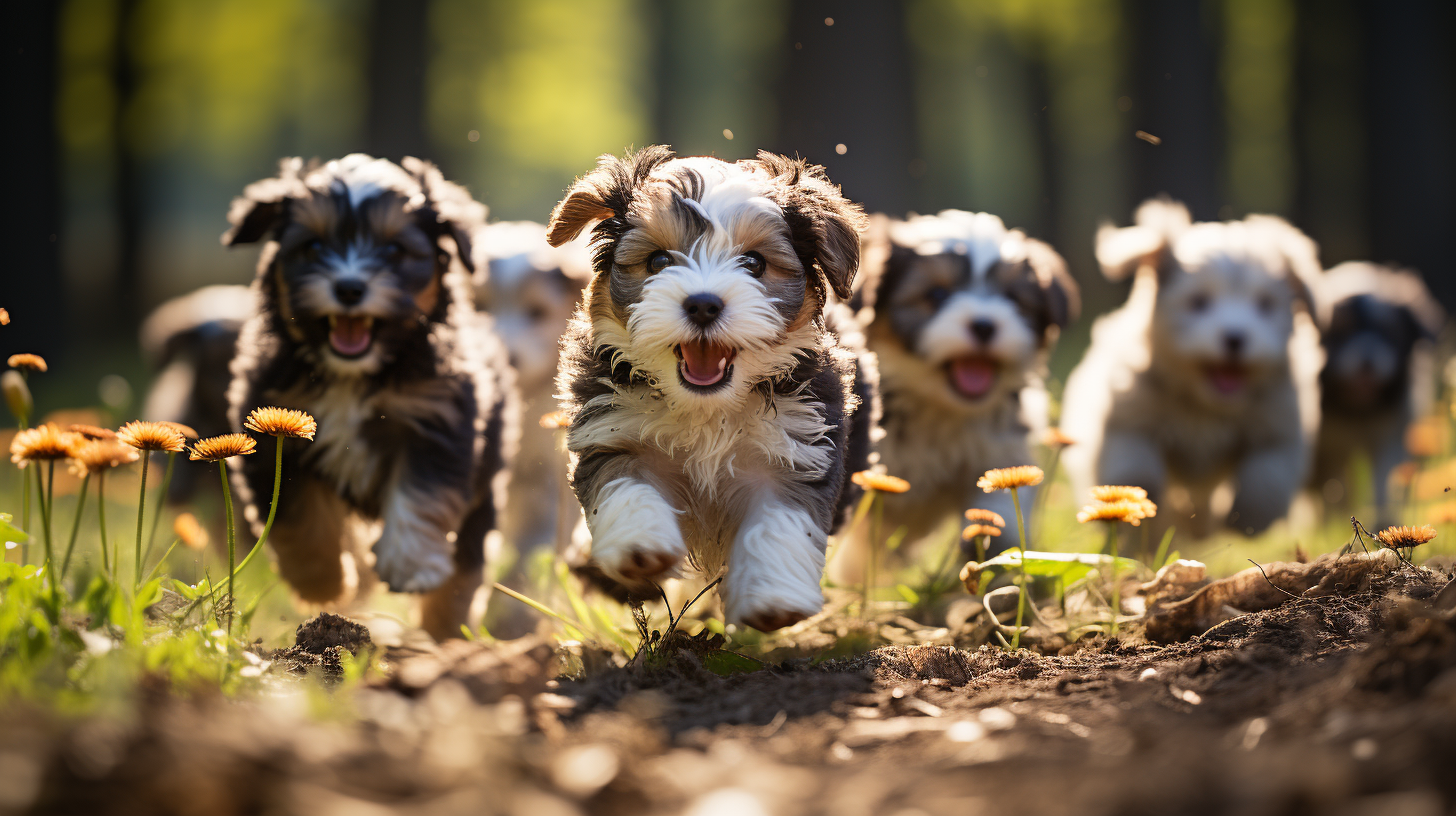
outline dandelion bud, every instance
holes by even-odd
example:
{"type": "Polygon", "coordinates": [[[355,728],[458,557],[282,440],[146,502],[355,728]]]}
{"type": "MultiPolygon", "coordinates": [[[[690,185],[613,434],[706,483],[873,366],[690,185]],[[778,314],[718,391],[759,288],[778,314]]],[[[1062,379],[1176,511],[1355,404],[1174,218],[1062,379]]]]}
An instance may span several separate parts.
{"type": "Polygon", "coordinates": [[[33,409],[33,398],[23,376],[17,371],[12,369],[0,374],[0,390],[3,390],[6,403],[11,413],[19,420],[23,421],[30,416],[33,409]]]}

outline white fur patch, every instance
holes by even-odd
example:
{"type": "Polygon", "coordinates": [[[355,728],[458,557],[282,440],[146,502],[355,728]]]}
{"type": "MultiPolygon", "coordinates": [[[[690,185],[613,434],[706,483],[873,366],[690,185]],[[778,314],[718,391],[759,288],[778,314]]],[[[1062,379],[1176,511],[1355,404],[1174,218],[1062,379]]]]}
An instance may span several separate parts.
{"type": "Polygon", "coordinates": [[[454,572],[452,535],[463,509],[450,506],[459,502],[448,502],[449,494],[427,493],[400,486],[388,492],[387,503],[383,509],[384,529],[374,547],[376,572],[394,591],[423,592],[437,588],[454,572]]]}
{"type": "Polygon", "coordinates": [[[601,489],[594,506],[587,510],[586,521],[592,535],[592,557],[613,578],[623,578],[623,568],[634,553],[659,554],[680,561],[688,556],[679,525],[678,513],[653,486],[631,478],[622,478],[610,482],[601,489]]]}
{"type": "Polygon", "coordinates": [[[741,625],[757,616],[788,612],[808,617],[821,610],[823,603],[820,582],[824,567],[826,535],[806,512],[769,495],[761,495],[747,509],[735,538],[723,587],[726,621],[741,625]]]}

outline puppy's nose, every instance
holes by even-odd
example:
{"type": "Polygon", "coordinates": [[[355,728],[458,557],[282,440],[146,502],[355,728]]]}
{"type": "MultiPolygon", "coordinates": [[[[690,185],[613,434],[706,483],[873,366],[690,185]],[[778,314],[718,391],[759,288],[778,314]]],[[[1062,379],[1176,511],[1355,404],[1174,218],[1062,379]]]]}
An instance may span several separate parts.
{"type": "Polygon", "coordinates": [[[718,296],[707,293],[699,293],[687,297],[683,302],[683,308],[689,319],[699,326],[705,328],[711,324],[719,317],[724,305],[722,300],[718,296]]]}
{"type": "Polygon", "coordinates": [[[978,318],[971,322],[970,326],[970,330],[973,336],[982,343],[987,343],[991,341],[995,335],[997,330],[997,324],[990,319],[978,318]]]}
{"type": "Polygon", "coordinates": [[[345,306],[357,305],[363,298],[367,287],[364,281],[350,278],[336,281],[333,288],[336,299],[345,306]]]}
{"type": "Polygon", "coordinates": [[[1238,356],[1244,348],[1246,340],[1244,334],[1240,332],[1231,331],[1224,333],[1223,338],[1224,347],[1226,352],[1229,356],[1238,356]]]}

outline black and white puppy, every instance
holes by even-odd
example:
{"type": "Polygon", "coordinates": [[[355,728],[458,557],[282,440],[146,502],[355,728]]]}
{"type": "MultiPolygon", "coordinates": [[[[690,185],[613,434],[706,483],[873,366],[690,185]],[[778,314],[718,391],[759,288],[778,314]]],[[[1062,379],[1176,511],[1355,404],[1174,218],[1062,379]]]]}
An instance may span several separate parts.
{"type": "Polygon", "coordinates": [[[1338,506],[1346,502],[1350,460],[1359,453],[1369,457],[1378,522],[1383,527],[1396,522],[1387,489],[1391,471],[1407,457],[1404,441],[1407,425],[1431,403],[1432,345],[1444,322],[1444,311],[1433,299],[1418,273],[1362,262],[1348,262],[1327,271],[1313,292],[1320,316],[1325,362],[1320,374],[1321,420],[1311,487],[1322,494],[1327,505],[1338,506]]]}
{"type": "MultiPolygon", "coordinates": [[[[1049,245],[1007,228],[997,215],[948,210],[933,216],[913,216],[903,221],[877,216],[870,230],[856,296],[853,302],[879,366],[884,436],[876,448],[887,471],[911,482],[908,493],[883,495],[886,530],[907,528],[907,541],[917,540],[969,507],[984,507],[1013,520],[1011,499],[1004,491],[988,494],[974,486],[986,469],[1034,464],[1030,448],[1031,432],[1045,429],[1048,399],[1041,378],[1048,351],[1059,333],[1079,312],[1079,291],[1060,256],[1049,245]]],[[[851,548],[839,556],[836,566],[854,573],[860,548],[851,548]]]]}
{"type": "Polygon", "coordinates": [[[593,224],[594,276],[564,344],[559,386],[570,423],[571,478],[592,536],[593,558],[610,577],[631,584],[671,574],[688,558],[708,576],[720,575],[727,621],[772,631],[819,612],[826,543],[853,494],[849,475],[867,464],[873,411],[873,364],[837,335],[824,307],[831,293],[846,299],[858,265],[864,214],[825,178],[823,168],[772,154],[730,163],[711,158],[675,158],[669,149],[657,145],[620,159],[604,155],[595,170],[576,182],[552,214],[549,238],[562,245],[593,224]]]}
{"type": "MultiPolygon", "coordinates": [[[[495,525],[509,448],[514,444],[515,398],[505,352],[471,299],[469,234],[484,220],[484,208],[427,162],[406,157],[401,165],[355,153],[319,166],[288,158],[277,176],[250,185],[233,203],[223,241],[228,246],[265,240],[254,285],[259,311],[243,328],[234,362],[229,411],[234,428],[255,407],[273,405],[305,410],[318,420],[316,441],[286,440],[284,487],[270,539],[282,575],[305,601],[328,603],[345,597],[349,588],[344,561],[350,514],[383,524],[373,550],[376,574],[396,591],[427,593],[421,623],[435,637],[457,636],[482,578],[484,537],[495,525]]],[[[256,456],[246,457],[236,480],[255,528],[265,514],[273,477],[272,441],[266,440],[256,456]]]]}

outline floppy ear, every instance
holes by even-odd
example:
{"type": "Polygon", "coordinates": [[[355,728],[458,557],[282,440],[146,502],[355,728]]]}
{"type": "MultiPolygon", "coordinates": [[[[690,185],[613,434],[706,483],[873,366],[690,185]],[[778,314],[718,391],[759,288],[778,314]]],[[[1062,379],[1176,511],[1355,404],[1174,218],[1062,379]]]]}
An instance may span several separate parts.
{"type": "Polygon", "coordinates": [[[227,217],[231,226],[220,239],[225,246],[254,243],[268,235],[284,220],[288,200],[305,192],[299,174],[303,166],[302,158],[292,157],[281,160],[279,175],[248,184],[242,195],[232,200],[227,217]]]}
{"type": "Polygon", "coordinates": [[[779,188],[779,202],[789,226],[793,243],[806,269],[817,266],[833,293],[843,301],[852,297],[852,284],[859,266],[861,249],[860,234],[868,227],[868,220],[860,206],[843,197],[839,189],[828,180],[824,167],[760,150],[756,159],[743,162],[764,169],[779,188]]]}
{"type": "Polygon", "coordinates": [[[1068,272],[1064,259],[1049,244],[1029,238],[1026,242],[1027,259],[1042,290],[1046,307],[1046,319],[1048,327],[1053,326],[1064,328],[1080,315],[1080,291],[1078,285],[1068,272]]]}
{"type": "Polygon", "coordinates": [[[1313,293],[1324,274],[1318,255],[1318,248],[1315,242],[1298,229],[1280,217],[1265,215],[1250,215],[1244,221],[1252,228],[1266,230],[1274,235],[1278,248],[1286,263],[1286,272],[1296,301],[1301,302],[1312,317],[1317,314],[1313,293]]]}
{"type": "Polygon", "coordinates": [[[472,253],[472,234],[484,225],[488,209],[473,198],[465,187],[445,179],[439,168],[429,161],[407,156],[402,159],[400,166],[418,182],[426,197],[428,206],[435,212],[437,221],[454,242],[456,256],[468,271],[475,272],[475,265],[472,253]]]}
{"type": "Polygon", "coordinates": [[[614,219],[620,224],[626,216],[634,191],[656,166],[673,158],[672,149],[664,145],[655,145],[627,155],[621,159],[609,154],[600,155],[596,168],[573,183],[563,198],[554,208],[548,223],[547,240],[553,246],[558,247],[574,239],[585,229],[594,223],[614,219]]]}
{"type": "Polygon", "coordinates": [[[1191,215],[1185,205],[1165,195],[1144,201],[1135,212],[1133,226],[1119,229],[1105,224],[1096,232],[1095,253],[1104,275],[1110,280],[1122,280],[1142,267],[1150,267],[1156,270],[1161,278],[1172,268],[1171,246],[1177,236],[1191,226],[1191,215]]]}

